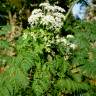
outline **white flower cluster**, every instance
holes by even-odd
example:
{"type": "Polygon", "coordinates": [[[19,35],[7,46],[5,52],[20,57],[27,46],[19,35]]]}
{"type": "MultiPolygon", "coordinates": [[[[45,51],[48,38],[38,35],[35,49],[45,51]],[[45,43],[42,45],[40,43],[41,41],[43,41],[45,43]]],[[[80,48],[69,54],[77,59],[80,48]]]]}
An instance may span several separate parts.
{"type": "Polygon", "coordinates": [[[54,6],[56,5],[52,6],[48,3],[41,3],[40,6],[41,9],[35,9],[33,10],[31,15],[28,19],[28,21],[31,26],[32,27],[36,27],[41,26],[46,29],[48,30],[52,30],[61,29],[63,25],[63,21],[65,18],[64,14],[62,14],[66,11],[64,9],[58,6],[54,6]]]}
{"type": "Polygon", "coordinates": [[[74,39],[74,36],[72,35],[67,35],[66,39],[65,37],[59,37],[57,34],[56,38],[56,42],[57,44],[60,43],[64,44],[65,47],[68,48],[66,47],[73,49],[74,51],[77,47],[77,44],[70,42],[69,38],[70,39],[72,39],[70,40],[74,39]]]}
{"type": "Polygon", "coordinates": [[[28,19],[28,23],[32,26],[30,27],[37,26],[39,23],[40,18],[44,17],[43,16],[42,10],[40,9],[37,9],[33,10],[33,11],[31,15],[28,19]]]}
{"type": "Polygon", "coordinates": [[[62,13],[66,11],[64,9],[60,7],[55,5],[53,6],[52,6],[48,3],[42,3],[41,2],[40,7],[44,7],[45,10],[55,12],[62,12],[62,13]]]}

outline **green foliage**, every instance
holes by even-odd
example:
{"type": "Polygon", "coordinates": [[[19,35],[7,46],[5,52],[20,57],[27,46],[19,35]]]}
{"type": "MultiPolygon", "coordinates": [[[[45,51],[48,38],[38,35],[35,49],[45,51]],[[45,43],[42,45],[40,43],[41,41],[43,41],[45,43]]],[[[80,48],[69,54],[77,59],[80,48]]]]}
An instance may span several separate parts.
{"type": "Polygon", "coordinates": [[[96,71],[95,73],[95,57],[96,56],[90,57],[90,51],[95,55],[95,48],[91,46],[95,41],[95,37],[93,41],[90,35],[94,34],[94,26],[96,26],[96,24],[92,22],[93,23],[88,23],[87,21],[88,26],[85,26],[86,25],[86,21],[85,23],[78,23],[80,24],[79,27],[77,27],[78,25],[73,29],[72,30],[74,33],[75,38],[72,40],[71,38],[71,42],[74,42],[77,44],[77,48],[74,50],[70,49],[70,47],[64,45],[64,43],[60,42],[56,42],[60,39],[56,39],[56,37],[57,35],[51,32],[51,33],[41,29],[27,29],[22,37],[25,42],[25,48],[27,48],[27,50],[32,48],[32,49],[36,56],[38,56],[36,61],[35,62],[35,72],[33,76],[32,74],[32,84],[31,82],[32,90],[31,88],[29,89],[33,91],[33,95],[39,96],[48,95],[53,95],[51,96],[63,94],[69,95],[68,94],[72,95],[83,94],[87,96],[86,94],[93,95],[94,96],[95,92],[94,89],[95,87],[93,83],[94,83],[96,71]],[[88,32],[88,36],[86,36],[86,32],[88,32]],[[67,60],[66,58],[65,60],[65,56],[68,56],[67,60]],[[90,29],[92,26],[92,31],[90,31],[90,29]],[[81,33],[81,28],[84,31],[82,32],[81,33]],[[47,39],[46,41],[44,38],[45,36],[47,39]],[[80,26],[84,26],[84,29],[81,27],[80,26]],[[45,46],[48,44],[50,46],[45,46]],[[89,91],[90,91],[90,93],[86,93],[89,91]],[[92,61],[89,60],[92,59],[92,61]],[[93,80],[93,82],[90,81],[93,80]]]}
{"type": "Polygon", "coordinates": [[[7,24],[8,25],[2,26],[1,25],[0,32],[0,37],[2,35],[6,35],[8,32],[9,31],[11,30],[11,26],[7,24]]]}
{"type": "Polygon", "coordinates": [[[28,28],[23,31],[21,35],[12,41],[8,41],[7,35],[10,31],[11,26],[7,25],[2,27],[0,31],[0,84],[0,96],[81,96],[95,96],[96,94],[95,89],[96,91],[96,72],[95,68],[96,64],[96,27],[96,23],[94,22],[77,22],[73,24],[75,25],[69,26],[65,26],[63,27],[67,29],[62,29],[62,33],[61,31],[57,33],[45,30],[41,28],[28,28]],[[72,34],[74,35],[69,35],[72,34]]]}
{"type": "Polygon", "coordinates": [[[82,65],[83,64],[84,64],[83,68],[84,70],[84,74],[85,74],[89,77],[91,77],[91,75],[94,74],[92,77],[95,78],[95,74],[94,73],[95,73],[94,69],[96,65],[95,63],[96,61],[96,45],[95,44],[96,40],[95,35],[96,37],[96,31],[95,33],[96,28],[94,27],[96,27],[96,23],[94,22],[87,23],[85,22],[86,23],[81,24],[83,23],[80,24],[79,28],[74,28],[74,29],[76,33],[76,41],[79,45],[79,47],[78,52],[75,52],[75,58],[73,60],[75,59],[77,63],[82,65]],[[94,68],[91,67],[94,66],[94,68]]]}

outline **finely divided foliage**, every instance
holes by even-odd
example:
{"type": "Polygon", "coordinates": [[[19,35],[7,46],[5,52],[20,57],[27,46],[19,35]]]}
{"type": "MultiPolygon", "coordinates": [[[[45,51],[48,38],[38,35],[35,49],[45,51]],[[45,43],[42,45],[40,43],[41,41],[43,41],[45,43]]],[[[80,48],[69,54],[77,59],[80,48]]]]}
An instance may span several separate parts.
{"type": "Polygon", "coordinates": [[[51,5],[47,3],[44,3],[40,4],[41,9],[35,9],[32,11],[32,15],[28,18],[28,21],[31,26],[26,29],[23,30],[21,36],[17,37],[12,41],[8,41],[8,32],[10,32],[11,25],[2,26],[0,30],[0,96],[96,96],[96,42],[96,22],[78,22],[80,21],[74,22],[74,24],[70,26],[68,22],[63,23],[64,17],[65,16],[61,13],[65,11],[61,8],[57,6],[51,6],[51,5]]]}

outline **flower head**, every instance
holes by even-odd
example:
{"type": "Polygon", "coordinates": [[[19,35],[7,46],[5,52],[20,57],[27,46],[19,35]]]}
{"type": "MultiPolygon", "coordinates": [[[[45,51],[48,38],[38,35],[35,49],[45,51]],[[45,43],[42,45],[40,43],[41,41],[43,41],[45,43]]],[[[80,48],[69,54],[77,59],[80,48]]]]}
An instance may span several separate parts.
{"type": "Polygon", "coordinates": [[[35,9],[32,11],[32,15],[35,15],[39,13],[42,13],[42,10],[40,9],[35,9]]]}
{"type": "Polygon", "coordinates": [[[43,19],[42,17],[41,24],[44,25],[48,25],[50,23],[51,25],[54,21],[55,23],[54,17],[50,15],[46,15],[46,17],[45,15],[43,19]]]}
{"type": "Polygon", "coordinates": [[[74,51],[77,47],[77,45],[76,44],[70,44],[70,49],[71,47],[74,51]]]}
{"type": "Polygon", "coordinates": [[[74,38],[74,36],[72,35],[67,35],[67,38],[74,38]]]}
{"type": "Polygon", "coordinates": [[[31,27],[35,27],[41,25],[39,26],[43,26],[43,29],[45,26],[46,30],[54,30],[55,31],[56,29],[56,32],[58,28],[58,30],[62,28],[63,24],[63,21],[65,18],[64,14],[61,12],[65,12],[66,11],[62,8],[58,6],[54,6],[56,5],[52,6],[48,3],[41,3],[40,5],[41,9],[35,9],[33,10],[31,15],[28,19],[28,21],[31,26],[31,27]]]}
{"type": "Polygon", "coordinates": [[[41,3],[39,6],[41,7],[44,6],[42,7],[49,6],[51,5],[49,3],[41,3]]]}
{"type": "Polygon", "coordinates": [[[54,11],[61,12],[62,13],[66,11],[64,9],[60,7],[55,5],[54,7],[54,11]]]}

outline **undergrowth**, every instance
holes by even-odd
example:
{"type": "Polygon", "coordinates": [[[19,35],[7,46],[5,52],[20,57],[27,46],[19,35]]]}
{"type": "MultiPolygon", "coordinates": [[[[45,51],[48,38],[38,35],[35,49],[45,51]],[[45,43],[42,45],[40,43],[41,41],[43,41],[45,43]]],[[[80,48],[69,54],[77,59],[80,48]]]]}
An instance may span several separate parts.
{"type": "Polygon", "coordinates": [[[96,23],[94,22],[78,22],[73,25],[74,26],[68,26],[67,24],[63,25],[66,26],[58,33],[47,31],[41,28],[28,28],[24,30],[23,31],[19,37],[14,38],[14,40],[10,41],[9,41],[7,36],[10,31],[11,25],[1,26],[0,33],[0,96],[95,96],[96,94],[96,69],[95,71],[96,65],[96,23]],[[70,36],[71,33],[71,38],[70,36]]]}

